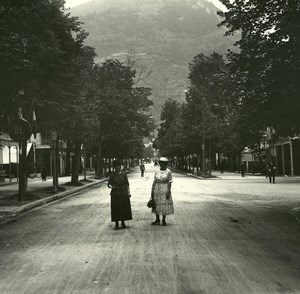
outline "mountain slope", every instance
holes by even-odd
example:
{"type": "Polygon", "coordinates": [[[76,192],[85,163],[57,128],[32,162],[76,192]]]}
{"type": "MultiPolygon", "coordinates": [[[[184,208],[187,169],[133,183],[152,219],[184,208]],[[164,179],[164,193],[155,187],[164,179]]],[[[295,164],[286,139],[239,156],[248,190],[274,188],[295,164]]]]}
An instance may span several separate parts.
{"type": "Polygon", "coordinates": [[[188,63],[192,61],[193,57],[200,53],[209,54],[215,51],[222,54],[232,46],[233,40],[224,37],[224,30],[216,27],[220,20],[217,14],[217,8],[211,3],[205,0],[92,0],[92,1],[72,9],[71,13],[79,18],[83,23],[83,28],[90,34],[87,40],[87,44],[96,48],[98,57],[96,62],[100,62],[108,58],[116,58],[122,61],[126,62],[129,53],[135,64],[137,71],[152,71],[146,81],[141,81],[139,85],[152,87],[152,98],[154,102],[153,111],[153,116],[159,120],[161,107],[166,99],[173,98],[181,102],[184,98],[184,91],[187,87],[188,63]]]}

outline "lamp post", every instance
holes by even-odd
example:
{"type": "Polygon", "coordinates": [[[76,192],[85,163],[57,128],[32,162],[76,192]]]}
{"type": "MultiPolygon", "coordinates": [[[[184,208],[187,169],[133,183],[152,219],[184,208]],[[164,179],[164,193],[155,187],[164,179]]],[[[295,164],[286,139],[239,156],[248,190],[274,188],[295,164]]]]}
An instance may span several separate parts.
{"type": "Polygon", "coordinates": [[[293,138],[289,137],[289,141],[290,153],[291,169],[291,176],[294,176],[294,166],[293,151],[293,138]]]}
{"type": "Polygon", "coordinates": [[[5,182],[5,173],[3,165],[3,150],[5,146],[1,144],[0,145],[0,182],[5,182]]]}
{"type": "Polygon", "coordinates": [[[56,147],[57,133],[56,131],[52,131],[51,134],[51,139],[53,143],[53,193],[57,194],[56,193],[58,192],[57,187],[57,176],[56,159],[56,147]]]}
{"type": "Polygon", "coordinates": [[[203,175],[205,172],[205,134],[204,119],[204,109],[202,109],[202,147],[201,145],[202,149],[202,159],[203,165],[202,169],[203,175]]]}
{"type": "Polygon", "coordinates": [[[202,151],[202,160],[203,164],[202,171],[204,175],[205,173],[206,166],[205,153],[205,121],[205,108],[204,110],[206,100],[203,96],[202,99],[202,113],[201,111],[202,119],[202,151]]]}
{"type": "Polygon", "coordinates": [[[7,144],[6,144],[9,150],[9,181],[11,184],[12,178],[11,173],[12,175],[11,160],[11,146],[12,148],[11,142],[7,142],[7,144]]]}

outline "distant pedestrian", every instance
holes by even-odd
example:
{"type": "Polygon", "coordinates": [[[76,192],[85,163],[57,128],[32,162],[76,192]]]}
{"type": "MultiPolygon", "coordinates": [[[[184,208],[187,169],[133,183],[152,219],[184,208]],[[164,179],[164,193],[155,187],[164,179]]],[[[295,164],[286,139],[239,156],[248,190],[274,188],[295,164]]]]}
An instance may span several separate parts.
{"type": "Polygon", "coordinates": [[[226,165],[225,159],[223,159],[220,164],[220,171],[223,175],[225,168],[225,163],[226,165]]]}
{"type": "Polygon", "coordinates": [[[145,166],[143,161],[141,161],[140,165],[141,177],[144,177],[145,167],[145,166]]]}
{"type": "Polygon", "coordinates": [[[41,174],[42,180],[43,181],[47,181],[46,176],[47,178],[47,171],[45,166],[42,166],[41,174]]]}
{"type": "Polygon", "coordinates": [[[110,194],[111,196],[111,221],[115,223],[115,230],[119,230],[119,220],[123,229],[127,227],[125,223],[126,220],[132,220],[132,215],[130,199],[131,195],[130,192],[128,179],[126,173],[121,171],[121,163],[119,160],[115,160],[113,163],[114,172],[111,175],[108,182],[108,187],[112,189],[110,194]]]}
{"type": "Polygon", "coordinates": [[[166,216],[174,214],[174,209],[171,191],[172,179],[172,175],[170,169],[167,168],[168,163],[168,159],[162,156],[159,160],[160,169],[155,172],[153,183],[152,185],[151,198],[154,199],[155,204],[155,208],[152,208],[152,212],[156,215],[156,220],[150,224],[155,225],[160,225],[160,215],[163,215],[162,221],[162,225],[165,226],[167,225],[166,220],[166,216]]]}
{"type": "Polygon", "coordinates": [[[276,166],[272,163],[274,162],[269,162],[267,166],[267,176],[269,179],[269,183],[272,183],[272,181],[274,185],[275,184],[276,168],[276,166]]]}
{"type": "Polygon", "coordinates": [[[245,177],[246,169],[246,164],[243,160],[240,167],[241,175],[243,177],[245,177]]]}

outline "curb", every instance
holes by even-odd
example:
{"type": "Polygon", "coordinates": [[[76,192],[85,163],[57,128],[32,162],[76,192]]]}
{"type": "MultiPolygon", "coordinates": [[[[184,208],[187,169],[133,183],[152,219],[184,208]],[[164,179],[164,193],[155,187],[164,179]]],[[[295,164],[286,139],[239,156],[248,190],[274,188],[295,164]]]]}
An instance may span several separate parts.
{"type": "Polygon", "coordinates": [[[0,226],[14,221],[15,217],[16,217],[33,209],[34,208],[38,207],[43,206],[51,202],[65,198],[69,196],[73,196],[79,193],[80,192],[97,186],[108,180],[108,178],[105,178],[98,181],[93,182],[82,186],[71,189],[67,191],[61,192],[47,197],[42,199],[37,200],[27,204],[22,205],[10,211],[4,211],[6,210],[1,211],[1,206],[0,209],[0,213],[1,213],[8,216],[1,221],[0,219],[0,226]]]}
{"type": "Polygon", "coordinates": [[[196,178],[202,180],[220,180],[220,178],[216,176],[212,177],[204,177],[195,175],[191,173],[189,173],[175,169],[176,168],[171,168],[169,167],[170,170],[175,172],[177,173],[184,174],[190,177],[196,178]]]}

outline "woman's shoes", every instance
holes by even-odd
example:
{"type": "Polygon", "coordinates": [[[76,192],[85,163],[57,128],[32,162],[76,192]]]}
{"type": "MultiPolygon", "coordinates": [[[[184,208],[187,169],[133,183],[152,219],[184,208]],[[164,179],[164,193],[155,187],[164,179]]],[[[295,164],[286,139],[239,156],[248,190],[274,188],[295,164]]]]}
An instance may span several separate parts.
{"type": "MultiPolygon", "coordinates": [[[[160,220],[155,220],[157,221],[152,222],[151,225],[160,225],[160,220]]],[[[163,226],[167,226],[167,224],[165,220],[163,220],[162,223],[163,226]]]]}
{"type": "Polygon", "coordinates": [[[116,230],[128,228],[123,220],[122,222],[121,220],[121,227],[119,227],[119,222],[115,222],[115,225],[114,230],[116,230]]]}
{"type": "Polygon", "coordinates": [[[114,227],[114,230],[117,230],[129,228],[124,224],[123,226],[123,223],[121,227],[114,227]]]}
{"type": "Polygon", "coordinates": [[[152,222],[151,225],[160,225],[160,220],[155,220],[157,221],[152,222]]]}
{"type": "Polygon", "coordinates": [[[117,221],[116,220],[114,230],[118,230],[119,228],[119,222],[117,221]]]}

